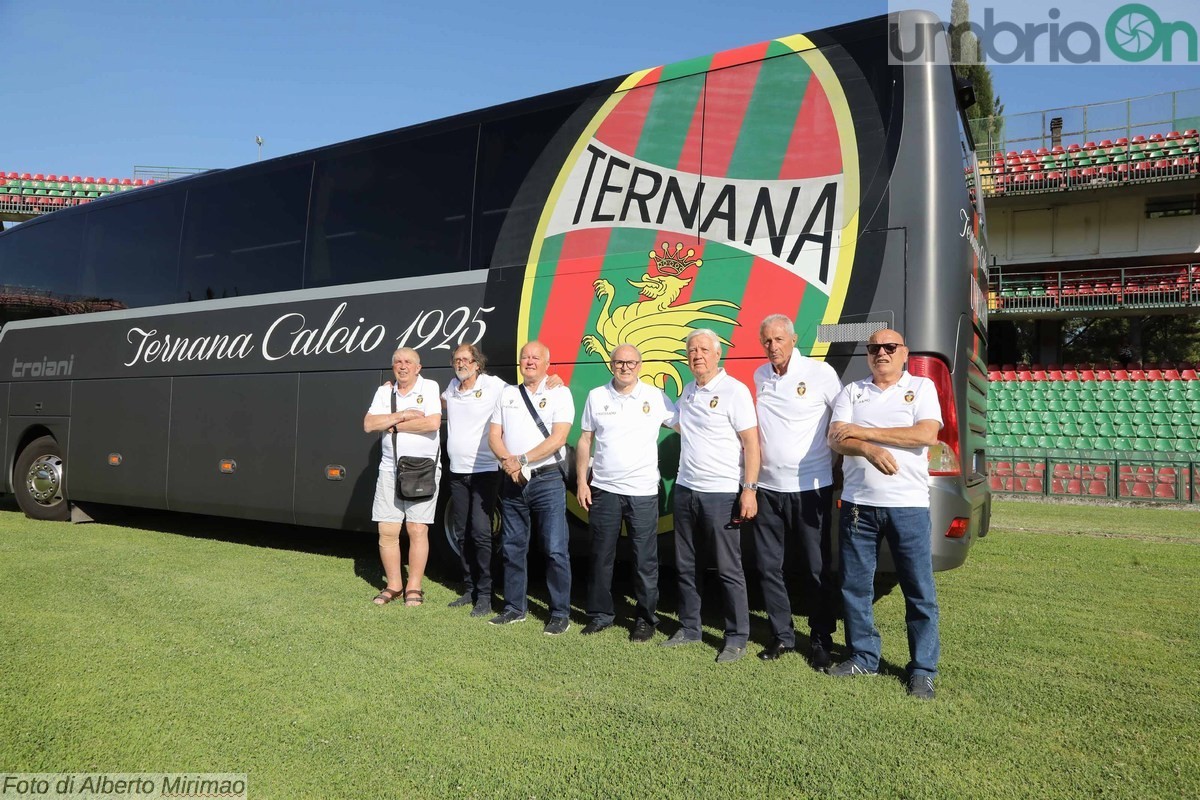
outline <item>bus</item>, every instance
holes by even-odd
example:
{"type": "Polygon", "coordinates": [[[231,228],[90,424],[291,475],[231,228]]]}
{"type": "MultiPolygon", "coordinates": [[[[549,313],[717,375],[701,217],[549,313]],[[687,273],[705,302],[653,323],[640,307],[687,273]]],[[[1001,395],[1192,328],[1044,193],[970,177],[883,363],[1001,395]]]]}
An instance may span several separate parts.
{"type": "MultiPolygon", "coordinates": [[[[646,360],[641,377],[676,397],[688,379],[683,342],[693,328],[713,328],[725,341],[725,368],[746,384],[762,359],[758,323],[771,312],[794,318],[800,352],[831,363],[845,382],[867,375],[865,340],[882,326],[903,331],[911,350],[909,369],[937,383],[945,426],[929,458],[935,566],[943,570],[963,563],[971,542],[986,532],[991,504],[985,464],[987,266],[981,198],[971,187],[973,151],[963,112],[968,93],[946,63],[897,63],[888,46],[901,28],[944,48],[944,29],[930,13],[900,12],[801,35],[794,35],[271,160],[189,176],[45,215],[0,233],[0,415],[4,487],[31,518],[66,520],[73,503],[113,504],[350,530],[368,530],[379,439],[362,433],[361,417],[399,345],[421,352],[425,376],[447,385],[451,352],[459,343],[478,343],[490,356],[496,373],[511,379],[521,343],[540,338],[581,408],[587,391],[609,379],[608,353],[622,341],[639,346],[646,360]]],[[[678,437],[663,434],[663,479],[670,492],[677,461],[678,437]]]]}

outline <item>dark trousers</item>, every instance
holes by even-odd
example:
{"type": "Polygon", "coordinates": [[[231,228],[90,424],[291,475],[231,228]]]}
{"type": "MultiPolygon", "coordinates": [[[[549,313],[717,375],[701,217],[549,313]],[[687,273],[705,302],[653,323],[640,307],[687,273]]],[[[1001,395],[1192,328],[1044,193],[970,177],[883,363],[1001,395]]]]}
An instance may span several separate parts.
{"type": "Polygon", "coordinates": [[[658,496],[629,496],[593,488],[589,520],[591,543],[591,571],[588,590],[587,613],[594,622],[610,625],[614,620],[614,603],[611,589],[617,545],[623,520],[627,527],[632,548],[636,575],[635,589],[637,618],[655,626],[659,623],[656,614],[658,599],[658,552],[657,548],[658,496]]]}
{"type": "Polygon", "coordinates": [[[697,492],[677,484],[675,488],[674,505],[676,563],[679,585],[679,618],[685,637],[697,639],[701,638],[701,599],[704,571],[710,558],[715,560],[718,576],[723,588],[725,604],[725,645],[731,647],[745,647],[749,632],[749,614],[746,583],[741,554],[741,530],[730,524],[738,493],[719,493],[697,492]]]}
{"type": "Polygon", "coordinates": [[[459,555],[465,589],[476,601],[489,599],[492,595],[493,519],[501,472],[497,471],[462,474],[451,472],[449,481],[453,524],[447,528],[448,539],[455,552],[459,555]]]}
{"type": "Polygon", "coordinates": [[[790,647],[795,647],[795,633],[790,602],[784,574],[786,551],[797,547],[805,563],[800,583],[810,608],[808,620],[811,636],[829,646],[836,624],[835,608],[836,586],[831,574],[831,486],[818,489],[798,492],[777,492],[760,488],[758,492],[758,513],[752,522],[760,582],[769,623],[776,639],[790,647]]]}

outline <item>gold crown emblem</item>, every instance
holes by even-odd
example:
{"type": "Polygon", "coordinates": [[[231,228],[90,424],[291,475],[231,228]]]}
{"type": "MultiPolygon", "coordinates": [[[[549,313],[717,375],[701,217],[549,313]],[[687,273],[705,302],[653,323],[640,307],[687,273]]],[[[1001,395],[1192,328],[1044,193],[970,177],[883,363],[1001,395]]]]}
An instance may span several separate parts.
{"type": "Polygon", "coordinates": [[[703,263],[702,259],[693,259],[695,252],[694,248],[689,248],[684,252],[682,243],[677,242],[672,253],[668,242],[663,242],[661,255],[655,250],[649,251],[649,256],[661,274],[679,275],[690,267],[699,268],[703,263]]]}

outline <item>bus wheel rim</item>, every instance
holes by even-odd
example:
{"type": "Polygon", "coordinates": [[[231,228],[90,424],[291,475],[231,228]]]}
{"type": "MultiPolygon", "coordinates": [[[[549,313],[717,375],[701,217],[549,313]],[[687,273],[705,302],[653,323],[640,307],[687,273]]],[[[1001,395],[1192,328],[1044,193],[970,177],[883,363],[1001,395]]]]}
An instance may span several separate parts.
{"type": "Polygon", "coordinates": [[[26,485],[30,495],[38,504],[45,506],[50,506],[62,501],[62,458],[56,455],[48,454],[39,457],[32,462],[28,471],[26,479],[26,485]]]}

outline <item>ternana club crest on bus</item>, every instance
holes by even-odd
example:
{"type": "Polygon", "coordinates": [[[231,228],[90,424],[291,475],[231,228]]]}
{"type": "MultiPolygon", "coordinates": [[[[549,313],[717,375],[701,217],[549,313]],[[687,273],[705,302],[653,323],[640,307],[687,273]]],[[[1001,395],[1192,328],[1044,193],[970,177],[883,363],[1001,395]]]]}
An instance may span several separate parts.
{"type": "MultiPolygon", "coordinates": [[[[631,344],[642,352],[639,379],[665,389],[669,380],[674,381],[677,393],[685,382],[674,364],[685,361],[684,341],[694,327],[706,327],[705,322],[716,321],[737,325],[736,312],[739,307],[730,301],[718,299],[679,303],[681,293],[693,280],[681,275],[688,268],[699,268],[703,262],[693,258],[695,251],[678,243],[671,249],[668,242],[662,242],[662,253],[650,249],[649,257],[658,274],[645,273],[640,280],[626,279],[627,284],[639,290],[639,295],[630,303],[613,308],[614,286],[604,278],[593,282],[595,295],[604,303],[594,325],[598,336],[589,334],[582,338],[586,353],[599,355],[611,372],[610,354],[619,344],[631,344]],[[735,314],[723,314],[707,308],[732,308],[735,314]]],[[[729,347],[729,342],[722,337],[722,347],[729,347]]]]}

